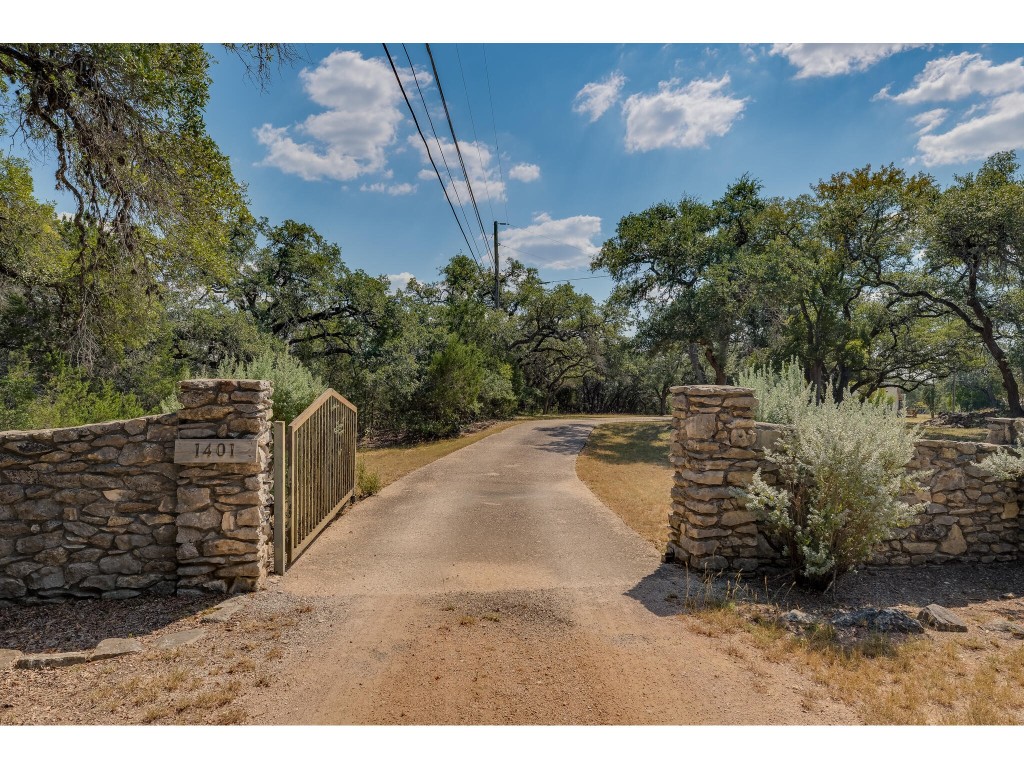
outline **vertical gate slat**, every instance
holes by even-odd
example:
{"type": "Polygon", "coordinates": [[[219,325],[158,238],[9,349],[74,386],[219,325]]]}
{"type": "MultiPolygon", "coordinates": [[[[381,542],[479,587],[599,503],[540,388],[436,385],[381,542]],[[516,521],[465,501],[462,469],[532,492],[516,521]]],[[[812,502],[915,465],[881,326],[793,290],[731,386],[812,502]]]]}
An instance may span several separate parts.
{"type": "Polygon", "coordinates": [[[289,502],[285,521],[286,565],[290,565],[337,513],[342,511],[346,503],[354,498],[357,411],[353,405],[329,388],[287,427],[285,443],[286,456],[284,461],[288,475],[285,485],[289,502]]]}

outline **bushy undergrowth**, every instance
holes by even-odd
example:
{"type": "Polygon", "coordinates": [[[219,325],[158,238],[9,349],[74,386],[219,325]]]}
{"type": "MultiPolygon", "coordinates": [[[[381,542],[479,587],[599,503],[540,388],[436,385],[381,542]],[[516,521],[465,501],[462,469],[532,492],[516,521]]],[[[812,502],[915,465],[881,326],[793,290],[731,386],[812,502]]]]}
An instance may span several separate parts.
{"type": "Polygon", "coordinates": [[[280,348],[261,353],[248,362],[226,361],[216,368],[215,376],[219,378],[270,380],[273,384],[273,418],[277,420],[292,421],[317,397],[327,388],[326,384],[295,357],[280,348]]]}
{"type": "Polygon", "coordinates": [[[997,480],[1001,482],[1016,481],[1024,476],[1024,440],[1018,437],[1014,453],[1004,447],[999,448],[995,453],[979,463],[979,466],[988,472],[997,480]]]}
{"type": "Polygon", "coordinates": [[[27,361],[18,362],[0,381],[0,430],[53,428],[133,418],[143,415],[145,411],[135,394],[119,392],[110,381],[90,378],[84,371],[61,360],[52,361],[51,373],[45,377],[33,372],[27,361]]]}
{"type": "Polygon", "coordinates": [[[766,451],[766,458],[778,466],[778,484],[769,486],[758,470],[745,492],[748,508],[756,512],[796,567],[799,580],[811,586],[827,587],[837,576],[866,561],[877,544],[892,535],[894,529],[912,524],[923,505],[901,499],[919,489],[917,477],[904,469],[913,456],[916,432],[907,429],[903,419],[885,403],[858,400],[851,392],[838,404],[829,396],[820,404],[807,403],[794,409],[791,424],[775,447],[766,451]]]}
{"type": "Polygon", "coordinates": [[[357,462],[356,483],[356,495],[360,498],[366,498],[377,494],[383,488],[383,482],[378,472],[368,469],[362,460],[361,460],[357,462]]]}
{"type": "Polygon", "coordinates": [[[810,385],[806,383],[799,362],[794,358],[782,364],[780,371],[776,371],[767,366],[762,367],[752,366],[741,370],[737,376],[738,386],[753,389],[758,402],[755,417],[759,421],[785,424],[792,423],[796,412],[810,402],[813,396],[810,385]]]}

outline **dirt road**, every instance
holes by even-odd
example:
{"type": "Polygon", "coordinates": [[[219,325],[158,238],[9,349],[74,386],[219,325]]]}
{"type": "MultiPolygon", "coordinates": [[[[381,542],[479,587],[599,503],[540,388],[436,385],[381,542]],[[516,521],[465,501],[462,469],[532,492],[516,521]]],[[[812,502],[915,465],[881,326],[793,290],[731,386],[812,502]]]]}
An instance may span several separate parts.
{"type": "Polygon", "coordinates": [[[496,434],[410,474],[335,522],[274,588],[317,600],[315,646],[287,649],[285,674],[253,697],[247,707],[254,722],[308,724],[418,723],[423,724],[584,724],[588,723],[705,724],[848,723],[855,717],[790,668],[766,662],[740,639],[699,636],[677,617],[686,589],[684,571],[661,563],[659,553],[599,502],[575,475],[575,460],[595,422],[568,420],[527,423],[496,434]]]}

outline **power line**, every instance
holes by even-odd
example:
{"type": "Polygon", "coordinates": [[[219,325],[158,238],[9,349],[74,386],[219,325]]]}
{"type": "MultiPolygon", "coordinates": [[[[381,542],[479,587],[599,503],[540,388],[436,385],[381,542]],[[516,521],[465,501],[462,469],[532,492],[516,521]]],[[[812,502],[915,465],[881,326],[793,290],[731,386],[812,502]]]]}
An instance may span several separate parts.
{"type": "MultiPolygon", "coordinates": [[[[470,118],[474,141],[481,169],[485,167],[480,147],[480,144],[471,107],[471,103],[469,93],[458,44],[456,42],[455,47],[466,98],[467,108],[470,118]]],[[[491,203],[491,197],[490,190],[487,190],[487,200],[492,220],[498,219],[494,214],[493,206],[491,203]]]]}
{"type": "Polygon", "coordinates": [[[405,90],[387,45],[384,42],[383,46],[401,92],[413,119],[416,128],[424,144],[430,161],[451,209],[456,222],[475,261],[480,266],[479,260],[459,219],[432,155],[429,144],[426,139],[405,90]]]}
{"type": "Polygon", "coordinates": [[[435,61],[429,44],[425,44],[438,90],[455,147],[466,182],[468,190],[487,252],[493,261],[493,257],[479,210],[455,131],[441,83],[435,61]]]}
{"type": "Polygon", "coordinates": [[[538,283],[541,285],[566,282],[571,282],[594,279],[598,279],[610,277],[610,274],[597,275],[584,277],[565,279],[561,280],[541,281],[538,283]]]}
{"type": "MultiPolygon", "coordinates": [[[[496,156],[498,160],[499,174],[504,190],[506,188],[502,166],[500,149],[496,128],[496,122],[494,114],[493,98],[486,55],[486,48],[484,44],[481,44],[488,90],[488,94],[492,118],[492,127],[494,132],[494,136],[496,149],[496,156]]],[[[507,199],[503,199],[506,220],[510,218],[508,213],[507,204],[507,199]]]]}
{"type": "MultiPolygon", "coordinates": [[[[405,44],[402,44],[403,50],[405,54],[431,130],[435,142],[437,146],[450,181],[463,214],[467,227],[471,229],[470,219],[466,211],[453,176],[449,166],[435,127],[422,89],[410,55],[405,44]]],[[[482,270],[483,268],[474,251],[473,256],[482,270]]]]}

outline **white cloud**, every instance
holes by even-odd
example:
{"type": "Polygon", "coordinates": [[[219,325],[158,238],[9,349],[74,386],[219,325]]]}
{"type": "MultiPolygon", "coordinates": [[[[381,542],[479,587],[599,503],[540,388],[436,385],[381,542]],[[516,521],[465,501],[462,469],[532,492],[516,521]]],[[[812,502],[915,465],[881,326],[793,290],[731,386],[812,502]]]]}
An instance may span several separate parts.
{"type": "Polygon", "coordinates": [[[783,56],[798,69],[796,79],[820,76],[827,77],[862,71],[867,69],[879,61],[904,50],[920,47],[916,44],[882,44],[860,43],[853,44],[833,43],[824,44],[812,43],[773,44],[769,54],[783,56]]]}
{"type": "Polygon", "coordinates": [[[364,184],[360,186],[360,191],[386,193],[393,196],[400,196],[415,193],[417,186],[410,183],[386,184],[380,182],[369,184],[364,184]]]}
{"type": "MultiPolygon", "coordinates": [[[[477,203],[489,200],[505,200],[506,186],[499,176],[499,170],[494,161],[494,155],[483,142],[469,142],[460,140],[459,145],[477,203]]],[[[455,146],[451,141],[441,138],[436,141],[431,140],[431,151],[439,169],[443,169],[442,162],[442,153],[455,179],[454,184],[448,181],[445,186],[455,203],[456,195],[465,203],[470,202],[465,180],[458,180],[461,175],[461,168],[455,146]]],[[[429,159],[425,148],[419,136],[410,136],[408,142],[417,148],[424,163],[428,163],[429,159]]],[[[434,178],[435,174],[431,168],[421,170],[417,176],[421,179],[434,178]]]]}
{"type": "Polygon", "coordinates": [[[975,94],[994,96],[1024,87],[1024,58],[997,65],[979,55],[966,52],[934,60],[927,63],[923,71],[916,76],[913,85],[903,93],[891,95],[887,86],[877,94],[876,98],[888,98],[898,102],[913,104],[935,101],[955,101],[975,94]]]}
{"type": "Polygon", "coordinates": [[[612,72],[604,81],[587,83],[575,96],[573,104],[573,111],[582,114],[589,114],[591,122],[597,121],[617,100],[626,79],[620,72],[612,72]]]}
{"type": "Polygon", "coordinates": [[[509,178],[526,183],[539,179],[541,174],[539,165],[527,163],[520,163],[511,167],[509,174],[509,178]]]}
{"type": "Polygon", "coordinates": [[[1024,91],[998,96],[983,114],[960,122],[947,132],[939,134],[926,133],[918,140],[917,147],[920,153],[920,160],[927,166],[967,162],[982,159],[998,151],[1024,148],[1024,91]]]}
{"type": "Polygon", "coordinates": [[[659,83],[658,93],[631,95],[622,106],[626,122],[626,147],[628,151],[645,151],[665,147],[677,147],[684,148],[705,146],[709,137],[725,135],[744,109],[747,99],[737,98],[721,93],[731,80],[725,75],[717,80],[695,80],[682,87],[677,79],[659,83]]]}
{"type": "Polygon", "coordinates": [[[406,289],[410,281],[416,277],[411,272],[402,272],[397,274],[389,274],[387,276],[390,281],[390,289],[392,293],[406,289]]]}
{"type": "Polygon", "coordinates": [[[324,58],[315,69],[303,69],[299,76],[306,94],[317,104],[326,109],[291,127],[276,127],[268,123],[255,130],[256,139],[268,150],[261,164],[274,167],[307,180],[328,179],[347,181],[363,175],[385,171],[386,149],[395,142],[397,129],[403,118],[400,108],[401,96],[389,66],[380,59],[365,59],[358,52],[337,50],[324,58]]]}
{"type": "Polygon", "coordinates": [[[929,133],[943,123],[948,115],[949,109],[937,108],[920,114],[911,119],[919,127],[918,133],[921,134],[929,133]]]}
{"type": "Polygon", "coordinates": [[[560,219],[552,219],[546,212],[535,216],[532,225],[520,228],[510,227],[503,232],[500,242],[501,246],[513,252],[515,258],[529,265],[553,269],[571,269],[589,266],[591,259],[600,251],[600,245],[593,242],[601,233],[601,217],[581,215],[560,219]]]}

